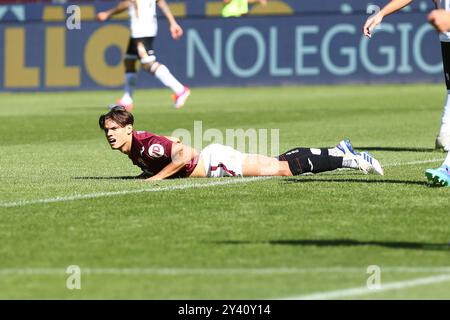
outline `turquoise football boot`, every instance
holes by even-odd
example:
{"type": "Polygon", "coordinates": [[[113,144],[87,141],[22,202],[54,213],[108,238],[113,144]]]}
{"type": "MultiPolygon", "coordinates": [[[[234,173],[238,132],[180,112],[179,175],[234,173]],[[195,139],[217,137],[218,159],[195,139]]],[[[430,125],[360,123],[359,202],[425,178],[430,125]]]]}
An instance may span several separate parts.
{"type": "Polygon", "coordinates": [[[442,165],[442,166],[436,169],[427,169],[425,173],[426,176],[428,180],[432,185],[437,186],[450,186],[450,170],[449,166],[445,165],[442,165]]]}

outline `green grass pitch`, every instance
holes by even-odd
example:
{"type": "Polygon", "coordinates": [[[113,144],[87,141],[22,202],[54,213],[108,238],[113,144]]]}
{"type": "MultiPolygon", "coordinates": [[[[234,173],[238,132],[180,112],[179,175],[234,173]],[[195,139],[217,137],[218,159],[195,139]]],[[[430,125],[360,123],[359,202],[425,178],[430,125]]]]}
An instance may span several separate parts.
{"type": "Polygon", "coordinates": [[[0,120],[0,298],[51,298],[74,299],[89,298],[184,299],[272,299],[315,295],[340,299],[383,299],[450,298],[449,202],[450,188],[434,188],[427,186],[424,172],[426,168],[439,166],[446,154],[433,150],[445,96],[443,85],[387,85],[383,86],[353,86],[216,89],[194,89],[186,107],[181,110],[172,109],[167,90],[141,90],[136,93],[135,128],[168,135],[176,128],[192,129],[194,120],[203,120],[203,128],[280,129],[280,151],[296,146],[329,147],[348,136],[357,150],[368,149],[385,167],[385,177],[366,175],[353,171],[341,171],[311,176],[240,181],[229,179],[190,179],[152,183],[114,177],[138,175],[138,171],[124,155],[111,151],[97,125],[98,116],[106,110],[105,106],[120,95],[118,91],[64,93],[1,94],[0,120]],[[365,292],[369,265],[381,267],[381,282],[387,290],[365,292]],[[66,267],[77,264],[81,269],[81,290],[66,289],[66,267]],[[150,192],[131,192],[144,189],[154,190],[150,192]],[[345,290],[362,288],[352,293],[345,290]]]}

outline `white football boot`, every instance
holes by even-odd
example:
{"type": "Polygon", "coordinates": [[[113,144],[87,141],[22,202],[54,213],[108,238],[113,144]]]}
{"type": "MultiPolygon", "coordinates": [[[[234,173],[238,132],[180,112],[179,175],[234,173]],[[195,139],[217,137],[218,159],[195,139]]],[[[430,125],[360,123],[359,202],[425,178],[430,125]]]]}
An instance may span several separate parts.
{"type": "Polygon", "coordinates": [[[379,161],[371,156],[368,152],[362,152],[357,154],[357,158],[359,169],[363,172],[367,174],[368,173],[373,173],[378,174],[382,176],[384,176],[384,171],[379,161]]]}
{"type": "Polygon", "coordinates": [[[379,161],[374,158],[367,152],[363,152],[359,153],[354,150],[349,140],[345,139],[339,143],[336,147],[341,152],[343,157],[343,161],[346,165],[344,166],[356,169],[358,169],[366,174],[371,173],[375,173],[384,176],[384,171],[379,161]]]}

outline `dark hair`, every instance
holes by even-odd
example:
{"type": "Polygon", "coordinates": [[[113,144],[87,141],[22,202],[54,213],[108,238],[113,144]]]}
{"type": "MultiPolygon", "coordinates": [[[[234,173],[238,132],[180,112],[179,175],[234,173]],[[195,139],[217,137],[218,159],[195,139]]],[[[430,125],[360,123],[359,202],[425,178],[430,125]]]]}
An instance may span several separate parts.
{"type": "Polygon", "coordinates": [[[111,120],[123,127],[134,124],[134,119],[133,115],[129,112],[122,106],[118,105],[113,105],[115,106],[109,107],[111,108],[109,112],[105,114],[100,116],[99,121],[99,125],[102,130],[106,129],[105,128],[105,124],[106,120],[111,120]]]}

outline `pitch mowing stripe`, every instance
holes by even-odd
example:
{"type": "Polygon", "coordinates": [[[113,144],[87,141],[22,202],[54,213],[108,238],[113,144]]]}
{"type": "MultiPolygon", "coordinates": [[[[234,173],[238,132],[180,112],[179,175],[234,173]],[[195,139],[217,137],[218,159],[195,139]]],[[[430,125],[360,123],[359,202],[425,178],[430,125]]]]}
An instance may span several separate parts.
{"type": "MultiPolygon", "coordinates": [[[[4,208],[17,207],[29,205],[54,203],[81,200],[120,195],[124,195],[148,192],[155,192],[179,190],[194,188],[203,188],[215,186],[234,184],[265,180],[273,178],[274,177],[252,177],[248,178],[233,179],[222,181],[217,181],[209,183],[199,184],[189,184],[165,187],[146,189],[129,190],[110,192],[104,192],[80,195],[76,195],[34,200],[22,200],[11,202],[0,203],[0,208],[4,208]]],[[[385,167],[391,167],[407,165],[411,165],[440,162],[445,159],[429,159],[431,160],[416,161],[401,163],[394,163],[383,166],[385,167]]]]}
{"type": "MultiPolygon", "coordinates": [[[[365,267],[329,267],[307,268],[291,268],[287,267],[273,268],[98,268],[80,267],[81,274],[104,275],[201,275],[263,275],[286,274],[333,273],[367,274],[365,267]]],[[[19,275],[64,275],[67,269],[61,268],[4,268],[0,270],[0,276],[19,275]]],[[[381,272],[386,273],[448,273],[450,277],[450,267],[383,267],[381,272]]]]}
{"type": "Polygon", "coordinates": [[[256,181],[266,180],[273,177],[251,177],[249,178],[233,178],[206,183],[196,184],[195,183],[155,188],[149,188],[132,190],[128,190],[96,193],[67,196],[43,199],[29,200],[22,200],[11,202],[0,203],[0,207],[7,208],[38,204],[43,204],[63,202],[89,199],[122,195],[134,194],[148,192],[156,192],[180,190],[195,188],[206,188],[210,187],[234,184],[255,182],[256,181]]]}
{"type": "Polygon", "coordinates": [[[341,290],[320,292],[315,294],[296,296],[292,297],[282,298],[282,300],[318,300],[335,299],[365,295],[383,292],[393,290],[398,290],[420,286],[442,283],[446,282],[450,282],[450,275],[439,275],[430,277],[413,279],[404,281],[392,282],[381,285],[381,288],[377,289],[370,289],[366,287],[362,287],[352,288],[341,290]]]}

